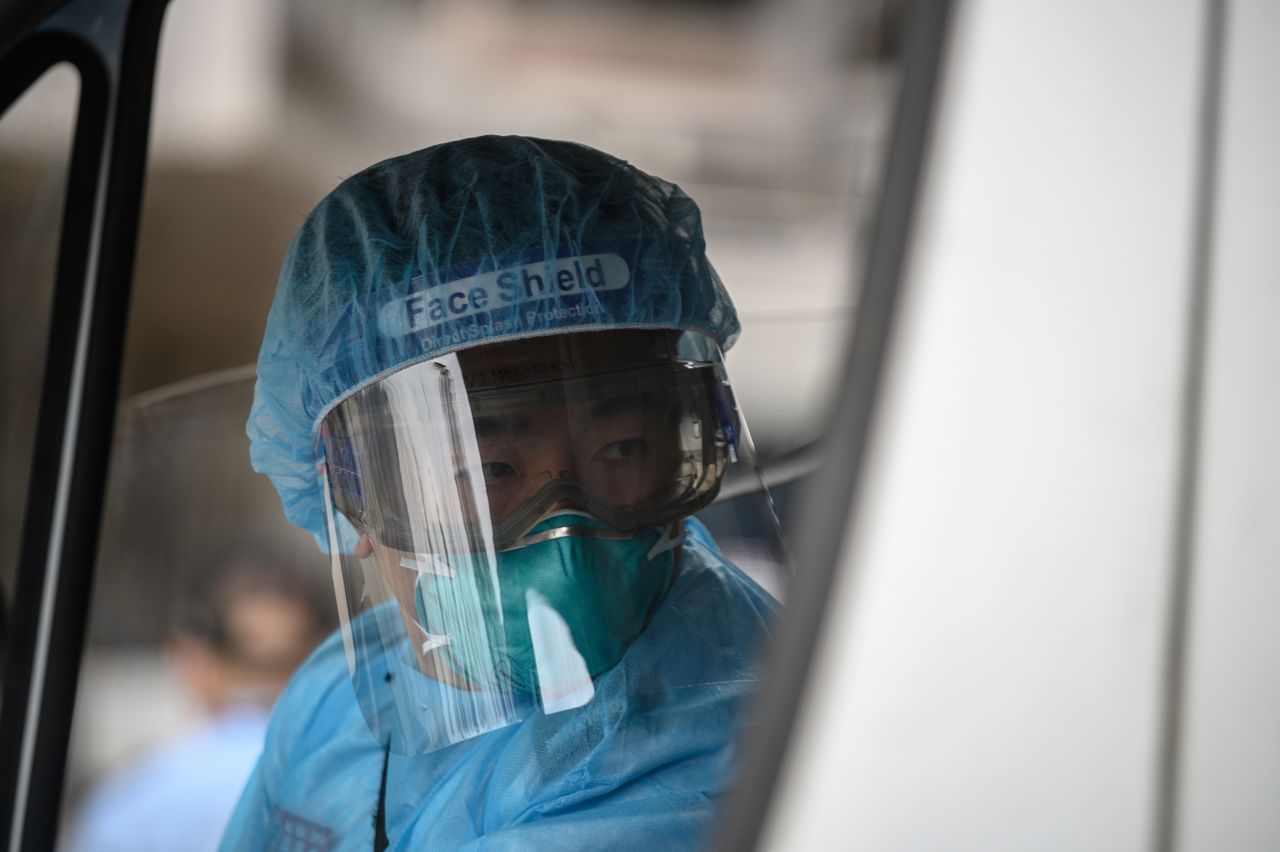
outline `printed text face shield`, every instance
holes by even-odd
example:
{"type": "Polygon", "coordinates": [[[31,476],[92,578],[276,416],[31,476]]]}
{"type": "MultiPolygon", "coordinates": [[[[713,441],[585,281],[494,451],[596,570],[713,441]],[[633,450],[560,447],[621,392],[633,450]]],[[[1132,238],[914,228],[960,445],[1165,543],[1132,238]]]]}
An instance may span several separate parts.
{"type": "MultiPolygon", "coordinates": [[[[556,335],[487,345],[408,366],[354,393],[326,415],[321,428],[329,534],[348,660],[364,715],[375,735],[399,754],[426,753],[540,713],[555,714],[587,705],[611,674],[622,689],[641,689],[703,668],[671,666],[652,677],[620,665],[680,575],[686,518],[714,500],[727,467],[748,449],[715,342],[693,332],[618,330],[556,335]]],[[[661,689],[699,685],[663,682],[661,689]]]]}

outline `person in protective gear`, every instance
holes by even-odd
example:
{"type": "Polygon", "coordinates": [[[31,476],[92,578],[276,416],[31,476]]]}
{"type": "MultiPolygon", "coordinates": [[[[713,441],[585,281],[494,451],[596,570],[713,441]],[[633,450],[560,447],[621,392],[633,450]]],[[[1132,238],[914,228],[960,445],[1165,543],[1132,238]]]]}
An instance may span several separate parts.
{"type": "Polygon", "coordinates": [[[694,515],[714,500],[729,466],[750,463],[751,449],[721,357],[739,333],[735,311],[705,252],[698,208],[679,188],[585,145],[515,137],[482,137],[443,144],[375,165],[340,184],[310,215],[289,250],[268,322],[248,429],[254,467],[272,478],[290,520],[313,533],[332,556],[341,627],[298,671],[273,714],[263,755],[234,815],[222,848],[632,848],[638,843],[680,848],[700,845],[733,772],[733,749],[777,603],[723,556],[694,515]]]}

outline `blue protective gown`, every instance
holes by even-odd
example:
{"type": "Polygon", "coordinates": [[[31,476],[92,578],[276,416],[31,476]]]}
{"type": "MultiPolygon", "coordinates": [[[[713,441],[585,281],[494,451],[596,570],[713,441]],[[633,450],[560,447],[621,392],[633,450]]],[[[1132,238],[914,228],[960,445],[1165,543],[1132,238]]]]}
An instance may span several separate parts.
{"type": "MultiPolygon", "coordinates": [[[[597,679],[595,698],[583,708],[551,715],[536,713],[521,722],[418,757],[388,757],[384,823],[390,849],[675,849],[700,847],[705,842],[718,799],[729,787],[745,701],[757,683],[759,655],[778,604],[691,528],[677,579],[645,631],[635,640],[620,663],[597,679]]],[[[366,726],[349,679],[340,635],[331,636],[297,672],[275,709],[262,755],[221,844],[223,850],[373,850],[385,752],[366,726]]]]}

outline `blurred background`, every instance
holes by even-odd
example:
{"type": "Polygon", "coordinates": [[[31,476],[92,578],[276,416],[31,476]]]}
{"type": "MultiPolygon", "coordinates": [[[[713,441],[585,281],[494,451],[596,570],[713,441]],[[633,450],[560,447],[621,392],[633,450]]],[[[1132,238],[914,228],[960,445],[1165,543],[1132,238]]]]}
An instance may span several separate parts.
{"type": "MultiPolygon", "coordinates": [[[[245,535],[271,540],[327,581],[328,563],[304,535],[285,526],[273,489],[249,469],[243,427],[252,393],[252,369],[284,248],[309,209],[339,181],[373,162],[446,140],[484,133],[515,133],[581,141],[616,154],[683,187],[702,207],[711,257],[737,304],[745,331],[727,361],[763,463],[785,465],[818,435],[855,304],[858,262],[885,145],[898,55],[900,4],[891,0],[386,0],[357,4],[336,0],[174,0],[161,42],[148,173],[106,516],[68,780],[73,801],[93,782],[194,725],[202,709],[172,676],[165,657],[177,576],[224,542],[245,535]]],[[[23,286],[6,286],[0,296],[0,389],[7,414],[0,427],[2,588],[11,589],[39,385],[37,369],[49,329],[13,317],[47,314],[76,94],[75,73],[55,67],[0,123],[0,259],[23,286]]]]}

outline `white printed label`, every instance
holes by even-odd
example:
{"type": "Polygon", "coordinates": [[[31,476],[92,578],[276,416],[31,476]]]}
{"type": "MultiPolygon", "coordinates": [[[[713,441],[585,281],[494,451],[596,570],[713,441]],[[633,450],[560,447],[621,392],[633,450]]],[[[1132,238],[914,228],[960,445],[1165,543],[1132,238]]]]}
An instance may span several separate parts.
{"type": "Polygon", "coordinates": [[[443,322],[457,320],[482,312],[519,304],[537,311],[536,302],[580,293],[624,289],[629,283],[629,269],[625,260],[614,253],[561,258],[550,263],[540,262],[488,272],[429,288],[389,302],[379,310],[378,329],[386,336],[399,337],[435,326],[443,322]]]}

